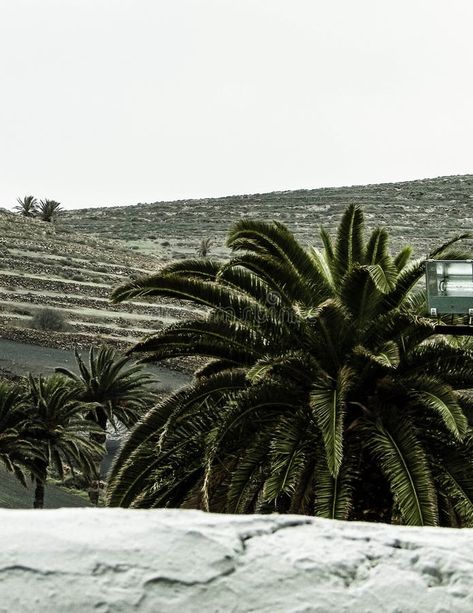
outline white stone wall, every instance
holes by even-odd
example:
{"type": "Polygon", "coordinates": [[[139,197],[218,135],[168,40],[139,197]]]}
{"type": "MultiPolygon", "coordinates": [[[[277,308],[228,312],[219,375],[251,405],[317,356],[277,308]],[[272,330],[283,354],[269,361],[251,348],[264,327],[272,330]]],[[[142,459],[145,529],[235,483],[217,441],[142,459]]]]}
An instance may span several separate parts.
{"type": "Polygon", "coordinates": [[[473,611],[473,530],[405,528],[374,524],[335,522],[296,516],[230,516],[206,514],[194,511],[135,511],[116,509],[62,509],[47,511],[0,510],[0,611],[10,613],[95,611],[99,613],[136,611],[192,613],[280,612],[314,613],[337,612],[456,613],[473,611]]]}

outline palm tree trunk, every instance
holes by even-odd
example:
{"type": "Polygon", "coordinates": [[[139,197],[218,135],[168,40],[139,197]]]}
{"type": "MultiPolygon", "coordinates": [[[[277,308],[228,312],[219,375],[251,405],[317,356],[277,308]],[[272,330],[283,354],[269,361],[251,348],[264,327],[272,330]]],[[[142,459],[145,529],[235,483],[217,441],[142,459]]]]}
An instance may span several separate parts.
{"type": "Polygon", "coordinates": [[[44,497],[45,487],[44,480],[36,478],[35,482],[34,503],[33,507],[36,509],[44,509],[44,497]]]}
{"type": "Polygon", "coordinates": [[[100,490],[98,481],[92,481],[90,485],[90,487],[88,491],[89,500],[94,506],[98,506],[99,500],[99,496],[100,490]]]}
{"type": "MultiPolygon", "coordinates": [[[[106,440],[106,431],[108,418],[106,412],[102,409],[98,408],[95,412],[90,412],[91,419],[96,422],[103,431],[103,433],[90,435],[92,439],[101,444],[105,444],[106,440]]],[[[96,470],[96,479],[91,482],[88,492],[89,500],[93,505],[97,506],[99,502],[100,488],[100,468],[103,457],[98,460],[95,466],[96,470]]]]}

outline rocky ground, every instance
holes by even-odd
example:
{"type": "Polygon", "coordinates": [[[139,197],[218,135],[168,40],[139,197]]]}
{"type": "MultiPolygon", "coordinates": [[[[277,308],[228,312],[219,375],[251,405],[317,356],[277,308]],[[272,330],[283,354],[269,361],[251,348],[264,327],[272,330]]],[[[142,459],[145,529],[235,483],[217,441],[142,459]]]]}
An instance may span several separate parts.
{"type": "Polygon", "coordinates": [[[114,305],[109,302],[111,288],[131,277],[151,272],[161,264],[153,254],[145,255],[126,248],[119,243],[100,237],[96,238],[73,231],[66,220],[53,224],[25,218],[0,209],[0,338],[66,349],[74,347],[84,348],[101,341],[122,348],[131,346],[134,341],[188,315],[186,309],[176,301],[161,301],[157,303],[136,302],[114,305]],[[45,306],[61,313],[67,321],[64,330],[54,332],[34,329],[34,315],[45,306]]]}
{"type": "Polygon", "coordinates": [[[290,191],[155,203],[124,207],[83,209],[68,212],[66,216],[70,228],[85,234],[117,239],[138,252],[155,255],[164,261],[196,253],[202,239],[212,239],[211,254],[218,257],[228,255],[223,243],[229,226],[235,221],[243,217],[278,220],[288,225],[305,244],[319,244],[318,227],[322,225],[334,231],[346,206],[351,202],[363,206],[369,226],[383,225],[389,228],[396,248],[408,243],[413,245],[420,256],[425,255],[432,246],[457,233],[473,229],[473,174],[388,184],[290,191]]]}

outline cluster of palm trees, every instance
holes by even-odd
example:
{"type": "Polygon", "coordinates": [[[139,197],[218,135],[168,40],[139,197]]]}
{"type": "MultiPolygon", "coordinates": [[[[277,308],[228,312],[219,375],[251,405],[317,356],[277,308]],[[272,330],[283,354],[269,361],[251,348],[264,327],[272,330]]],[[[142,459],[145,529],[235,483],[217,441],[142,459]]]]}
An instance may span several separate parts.
{"type": "Polygon", "coordinates": [[[17,198],[17,204],[14,208],[22,216],[30,218],[34,217],[46,222],[52,222],[56,216],[62,212],[63,210],[60,203],[54,200],[49,199],[39,200],[39,201],[32,195],[17,198]]]}
{"type": "Polygon", "coordinates": [[[87,363],[76,353],[79,374],[58,367],[51,377],[34,377],[30,375],[19,383],[0,382],[0,459],[5,467],[14,473],[25,486],[30,475],[34,482],[34,508],[43,508],[46,481],[49,474],[64,479],[66,466],[73,473],[79,470],[90,485],[91,501],[98,503],[99,472],[104,453],[104,445],[108,423],[120,423],[130,428],[146,410],[153,397],[150,385],[150,376],[128,358],[119,356],[114,349],[103,346],[98,349],[90,349],[87,363]]]}
{"type": "MultiPolygon", "coordinates": [[[[468,390],[473,387],[473,353],[468,347],[436,335],[433,322],[425,316],[425,292],[419,283],[424,273],[424,259],[413,259],[409,246],[391,256],[386,229],[377,228],[366,236],[362,210],[349,205],[334,238],[321,229],[322,250],[302,247],[284,224],[243,219],[230,230],[227,243],[234,255],[225,263],[206,258],[182,260],[165,266],[158,273],[132,280],[114,290],[112,299],[117,302],[141,297],[172,296],[208,307],[208,317],[179,322],[143,340],[132,349],[154,360],[199,355],[209,359],[190,384],[156,404],[133,428],[112,468],[108,488],[108,505],[134,507],[190,507],[219,512],[292,512],[339,519],[363,519],[421,525],[473,526],[473,399],[468,390]]],[[[431,259],[471,259],[471,250],[457,247],[465,235],[456,237],[428,255],[431,259]]]]}

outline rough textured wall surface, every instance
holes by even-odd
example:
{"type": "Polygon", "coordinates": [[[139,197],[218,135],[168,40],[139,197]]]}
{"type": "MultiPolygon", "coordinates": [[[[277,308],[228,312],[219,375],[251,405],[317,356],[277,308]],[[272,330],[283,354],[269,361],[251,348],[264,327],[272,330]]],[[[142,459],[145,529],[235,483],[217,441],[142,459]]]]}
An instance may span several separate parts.
{"type": "Polygon", "coordinates": [[[214,515],[191,511],[135,511],[115,509],[62,509],[51,511],[0,511],[0,610],[11,612],[139,611],[191,613],[196,612],[296,612],[300,613],[343,612],[471,612],[473,608],[473,532],[466,530],[406,528],[371,524],[336,522],[293,516],[234,516],[214,515]]]}

